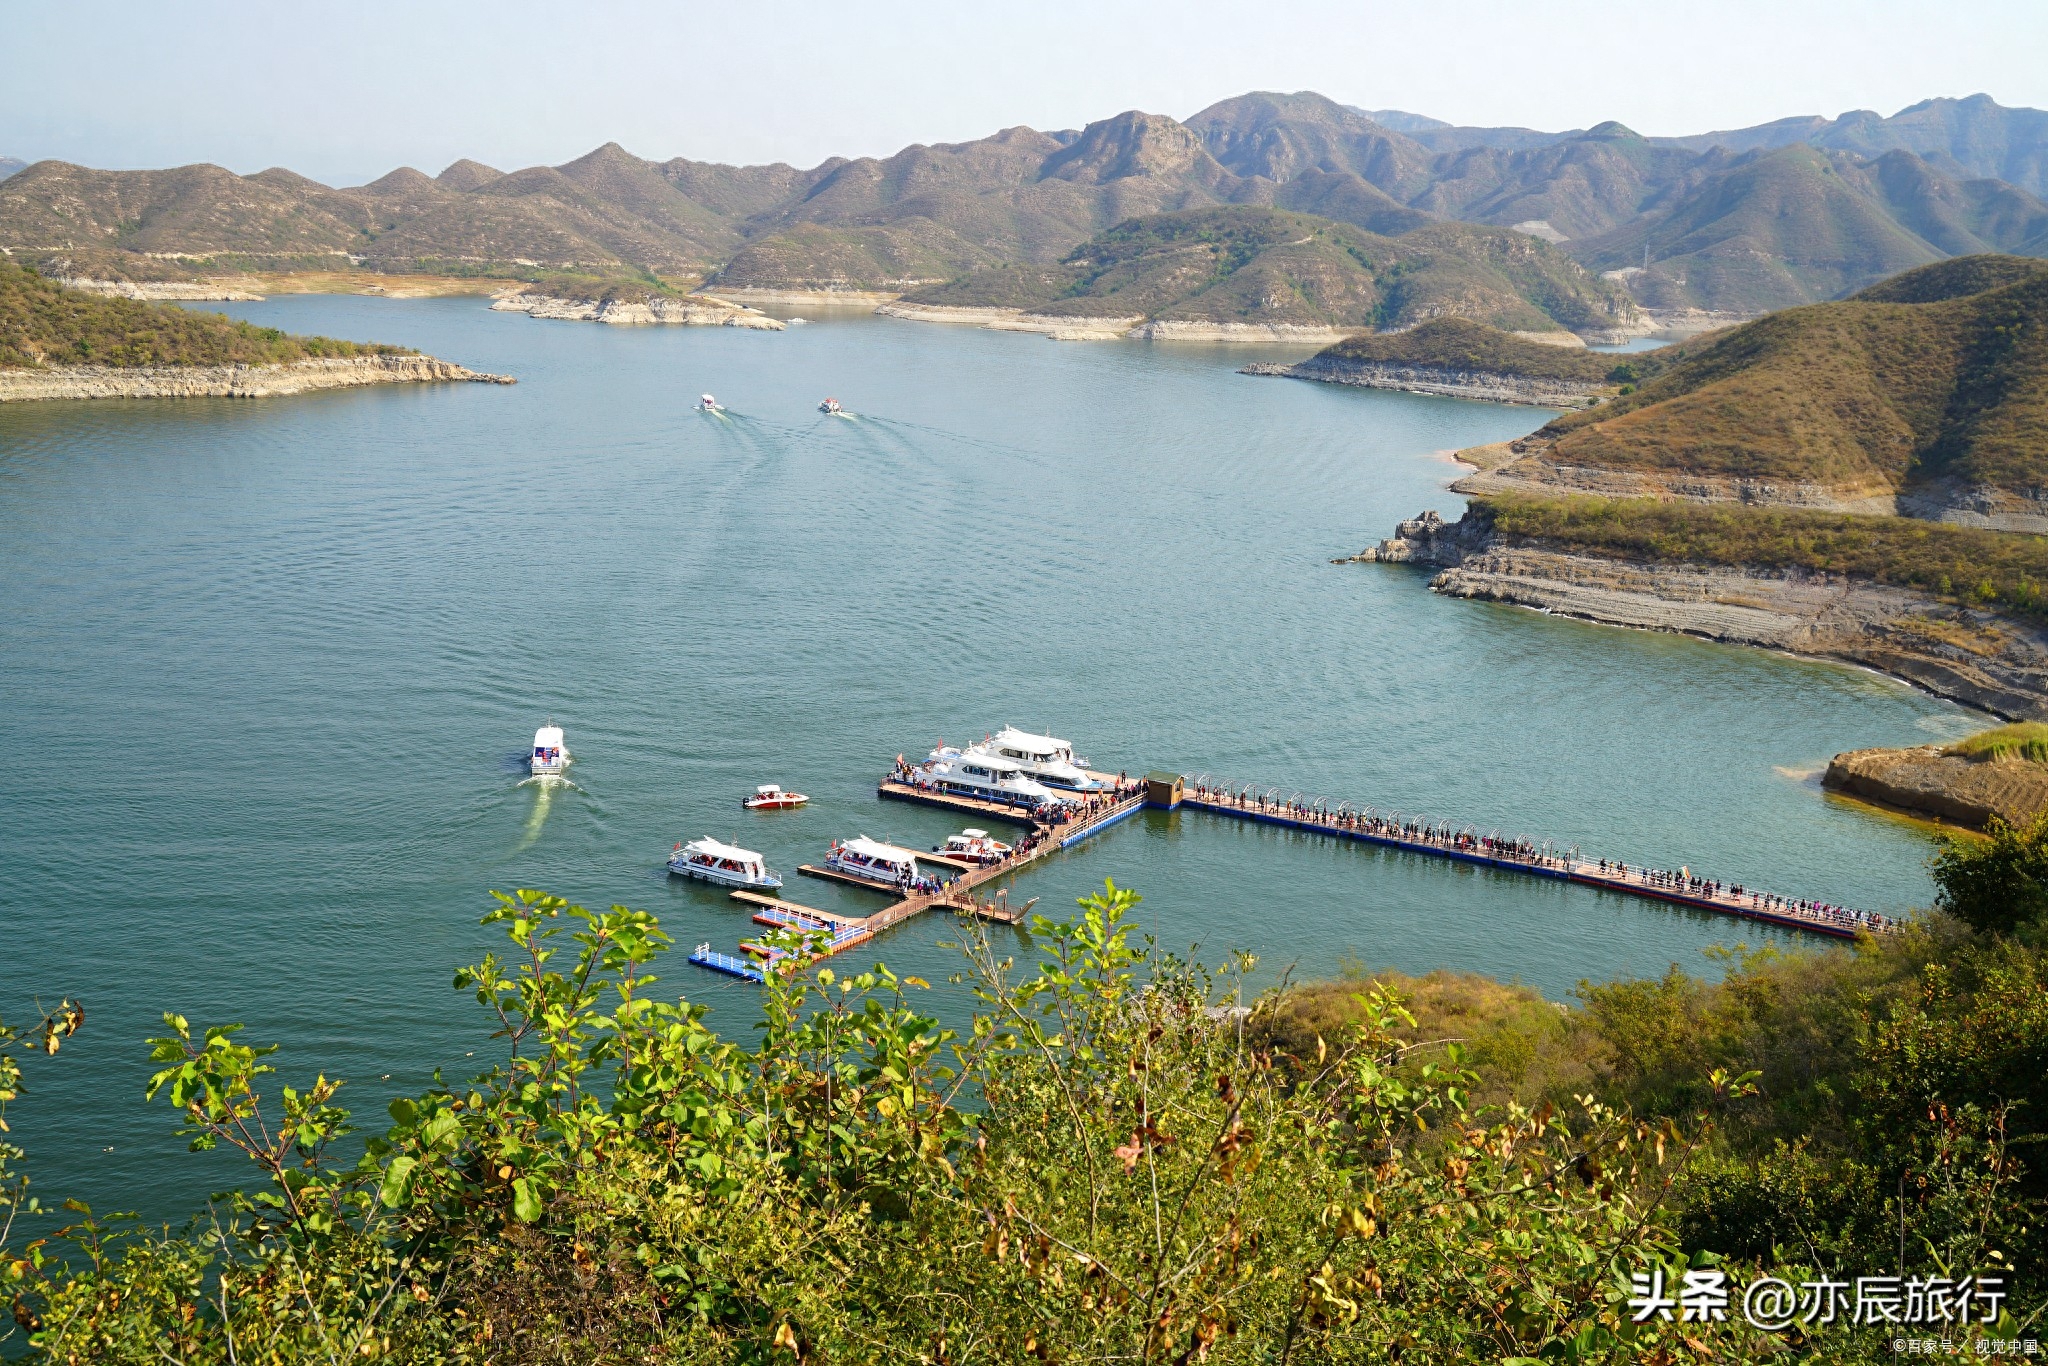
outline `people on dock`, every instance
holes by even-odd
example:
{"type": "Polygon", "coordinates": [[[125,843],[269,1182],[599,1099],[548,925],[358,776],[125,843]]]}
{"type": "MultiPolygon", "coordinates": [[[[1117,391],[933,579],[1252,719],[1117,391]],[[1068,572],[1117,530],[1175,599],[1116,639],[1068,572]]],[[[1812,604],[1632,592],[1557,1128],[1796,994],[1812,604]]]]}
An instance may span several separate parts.
{"type": "Polygon", "coordinates": [[[1572,876],[1635,887],[1740,914],[1754,913],[1882,933],[1897,928],[1897,921],[1880,913],[1859,911],[1816,900],[1788,898],[1698,875],[1687,866],[1671,871],[1641,867],[1602,858],[1589,863],[1519,836],[1485,835],[1439,823],[1341,806],[1333,810],[1322,800],[1309,801],[1296,796],[1278,798],[1243,787],[1221,787],[1201,782],[1190,784],[1189,795],[1200,804],[1253,813],[1312,828],[1319,827],[1402,846],[1475,854],[1500,862],[1562,871],[1572,876]]]}

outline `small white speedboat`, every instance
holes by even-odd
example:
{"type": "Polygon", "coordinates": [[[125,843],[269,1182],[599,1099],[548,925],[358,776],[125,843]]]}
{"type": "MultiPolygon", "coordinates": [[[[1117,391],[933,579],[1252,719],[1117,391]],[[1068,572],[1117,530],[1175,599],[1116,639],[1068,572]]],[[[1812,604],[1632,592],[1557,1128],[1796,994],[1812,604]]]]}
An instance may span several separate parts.
{"type": "Polygon", "coordinates": [[[1000,862],[1012,852],[1012,846],[993,839],[985,829],[968,828],[957,834],[950,836],[943,845],[935,846],[933,852],[949,858],[981,864],[985,866],[1000,862]]]}
{"type": "Polygon", "coordinates": [[[832,397],[826,397],[818,406],[818,411],[826,415],[845,415],[839,401],[832,397]]]}
{"type": "Polygon", "coordinates": [[[804,794],[784,790],[777,784],[770,783],[758,786],[755,793],[744,798],[742,807],[752,810],[797,808],[805,804],[810,799],[804,794]]]}
{"type": "Polygon", "coordinates": [[[675,845],[667,865],[670,872],[727,886],[751,888],[780,888],[783,884],[782,878],[766,866],[762,854],[708,838],[675,845]]]}
{"type": "Polygon", "coordinates": [[[885,888],[894,889],[916,881],[920,876],[914,851],[870,839],[863,835],[851,840],[834,842],[823,866],[835,871],[885,888]]]}
{"type": "Polygon", "coordinates": [[[716,413],[724,411],[722,407],[716,400],[712,394],[702,394],[696,407],[699,412],[716,413]]]}
{"type": "Polygon", "coordinates": [[[563,775],[570,760],[562,729],[551,723],[536,730],[529,762],[530,772],[537,777],[554,777],[563,775]]]}

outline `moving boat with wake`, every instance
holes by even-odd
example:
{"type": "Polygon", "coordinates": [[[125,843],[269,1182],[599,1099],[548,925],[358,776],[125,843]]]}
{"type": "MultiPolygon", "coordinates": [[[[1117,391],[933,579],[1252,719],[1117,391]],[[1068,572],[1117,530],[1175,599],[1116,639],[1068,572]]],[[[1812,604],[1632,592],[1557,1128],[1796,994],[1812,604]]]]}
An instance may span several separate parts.
{"type": "Polygon", "coordinates": [[[818,411],[825,415],[838,416],[846,416],[839,401],[832,397],[826,397],[818,406],[818,411]]]}
{"type": "Polygon", "coordinates": [[[571,758],[565,743],[563,730],[551,722],[536,730],[529,762],[530,773],[536,777],[559,777],[563,775],[571,758]]]}
{"type": "Polygon", "coordinates": [[[696,406],[698,411],[708,413],[721,413],[725,410],[716,400],[713,395],[707,393],[702,395],[696,406]]]}

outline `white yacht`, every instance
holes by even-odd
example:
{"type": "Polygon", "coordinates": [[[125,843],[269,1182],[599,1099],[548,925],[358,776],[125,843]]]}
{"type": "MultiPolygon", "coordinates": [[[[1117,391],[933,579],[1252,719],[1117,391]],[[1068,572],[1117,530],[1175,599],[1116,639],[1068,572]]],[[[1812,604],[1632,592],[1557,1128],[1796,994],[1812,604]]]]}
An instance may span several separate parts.
{"type": "Polygon", "coordinates": [[[732,887],[761,888],[780,888],[783,884],[781,877],[767,867],[761,854],[708,838],[703,838],[675,846],[667,866],[670,872],[732,887]]]}
{"type": "Polygon", "coordinates": [[[826,868],[892,889],[920,876],[914,851],[870,839],[863,835],[851,840],[835,841],[825,862],[826,868]]]}
{"type": "Polygon", "coordinates": [[[845,415],[839,400],[833,397],[826,397],[818,406],[818,411],[826,415],[845,415]]]}
{"type": "Polygon", "coordinates": [[[1049,736],[1025,732],[1013,726],[1007,726],[977,747],[1015,764],[1028,775],[1050,786],[1087,792],[1100,791],[1103,785],[1088,776],[1085,760],[1077,759],[1069,742],[1049,736]]]}
{"type": "Polygon", "coordinates": [[[1012,846],[993,839],[985,829],[967,828],[958,834],[950,836],[943,845],[935,846],[933,852],[954,859],[985,865],[998,863],[1012,852],[1012,846]]]}
{"type": "Polygon", "coordinates": [[[551,722],[536,731],[529,763],[530,771],[536,777],[562,776],[570,760],[570,754],[565,744],[563,730],[551,722]]]}
{"type": "Polygon", "coordinates": [[[917,783],[944,791],[1032,809],[1066,804],[1073,801],[1027,775],[1018,763],[992,754],[979,747],[962,750],[943,748],[934,751],[925,763],[914,770],[917,783]]]}
{"type": "Polygon", "coordinates": [[[725,411],[712,394],[702,394],[697,405],[698,411],[709,413],[716,413],[725,411]]]}

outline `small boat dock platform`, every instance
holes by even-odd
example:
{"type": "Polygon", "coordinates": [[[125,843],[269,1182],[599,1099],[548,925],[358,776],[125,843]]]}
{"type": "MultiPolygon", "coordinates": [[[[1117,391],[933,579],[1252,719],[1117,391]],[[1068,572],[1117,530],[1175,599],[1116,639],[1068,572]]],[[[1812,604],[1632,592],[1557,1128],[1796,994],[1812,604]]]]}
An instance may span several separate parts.
{"type": "MultiPolygon", "coordinates": [[[[918,859],[959,871],[938,890],[905,896],[866,918],[855,918],[805,907],[753,892],[735,890],[732,897],[756,908],[753,918],[760,924],[815,933],[808,958],[827,957],[864,942],[880,932],[935,907],[1004,924],[1021,923],[1036,898],[1013,908],[1005,895],[984,900],[973,895],[974,888],[1010,875],[1057,850],[1068,848],[1134,815],[1147,805],[1143,789],[1118,799],[1098,798],[1092,809],[1077,810],[1062,821],[1045,820],[1018,809],[884,781],[881,795],[892,796],[891,787],[916,795],[905,798],[1030,824],[1031,832],[1005,859],[984,866],[922,853],[918,859]]],[[[764,981],[768,970],[789,971],[797,965],[794,954],[748,942],[740,947],[763,958],[762,962],[711,951],[708,944],[699,946],[690,961],[708,969],[752,981],[764,981]]],[[[818,865],[805,864],[797,870],[803,874],[893,896],[894,889],[818,865]]]]}

